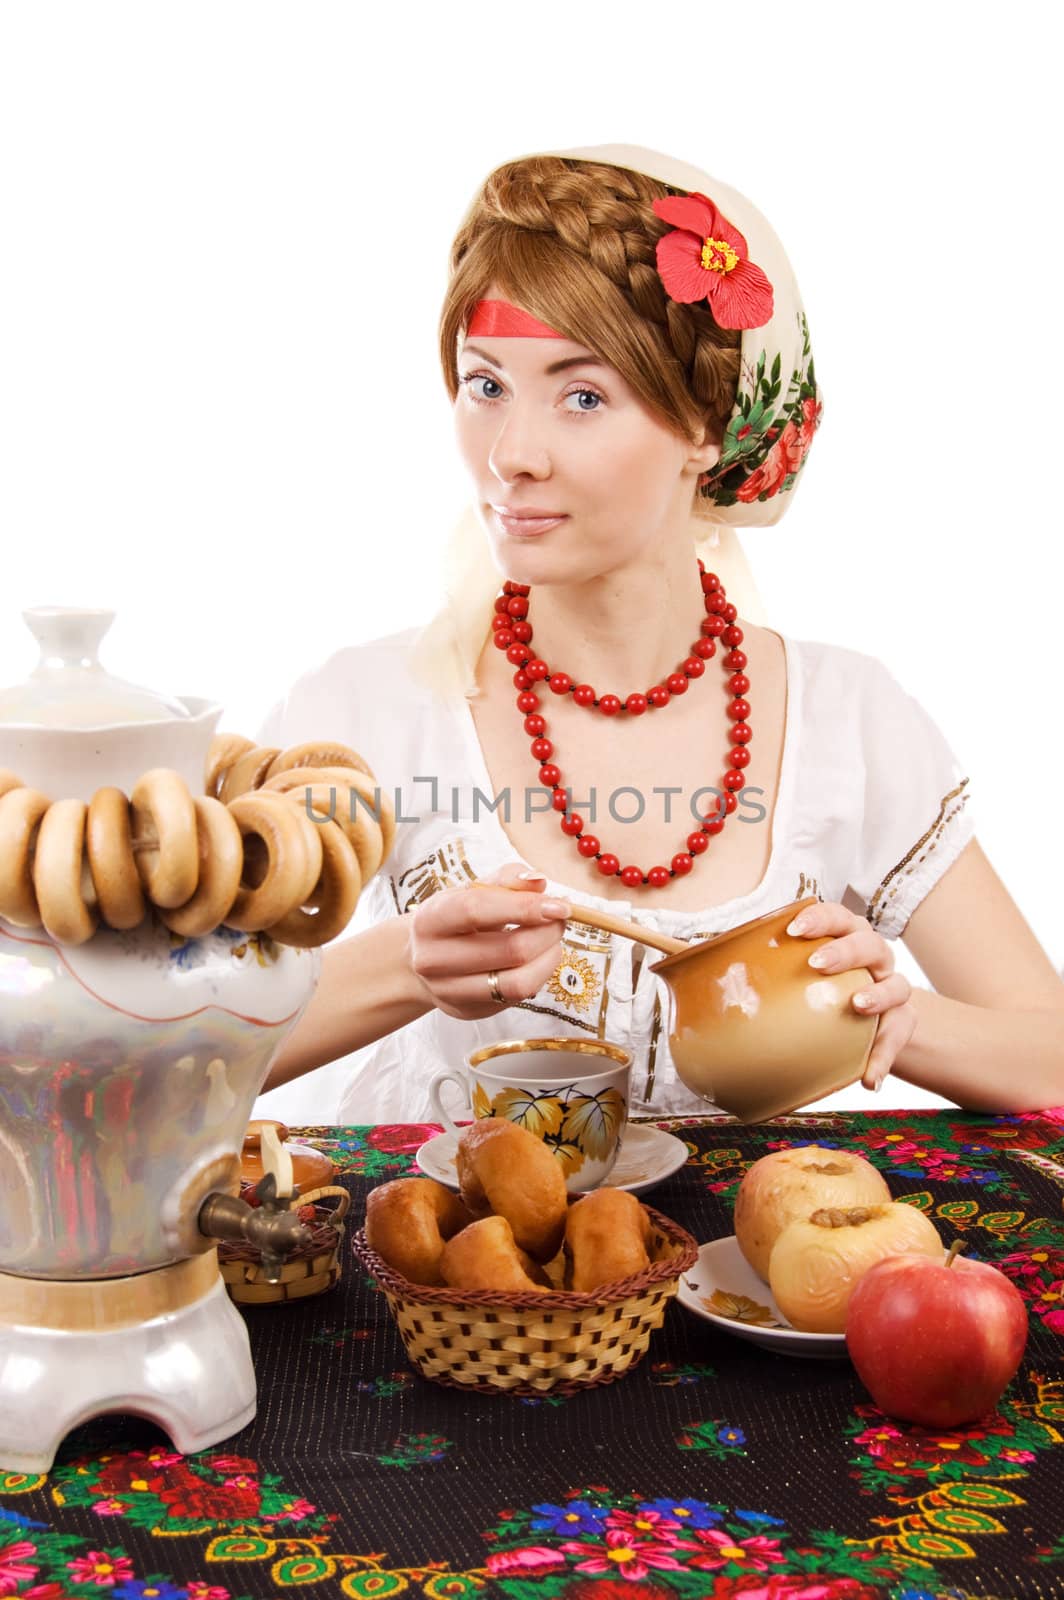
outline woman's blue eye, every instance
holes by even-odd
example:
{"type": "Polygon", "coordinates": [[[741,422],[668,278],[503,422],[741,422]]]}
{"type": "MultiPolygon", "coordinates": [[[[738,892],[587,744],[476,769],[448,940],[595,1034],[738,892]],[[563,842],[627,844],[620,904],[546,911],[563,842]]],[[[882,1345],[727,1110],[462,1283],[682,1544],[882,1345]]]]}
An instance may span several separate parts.
{"type": "MultiPolygon", "coordinates": [[[[477,394],[472,386],[477,383],[491,384],[501,393],[501,386],[489,374],[476,373],[458,377],[459,386],[466,388],[470,399],[475,405],[491,404],[497,396],[477,394]]],[[[604,402],[603,398],[596,390],[589,388],[581,388],[572,391],[563,398],[567,400],[576,396],[589,396],[597,403],[592,407],[578,406],[573,414],[595,414],[604,402]]]]}
{"type": "Polygon", "coordinates": [[[459,380],[464,384],[468,386],[471,398],[477,403],[481,403],[486,397],[476,394],[472,387],[475,382],[481,382],[493,384],[496,389],[501,389],[495,380],[486,375],[480,374],[474,374],[459,380]]]}

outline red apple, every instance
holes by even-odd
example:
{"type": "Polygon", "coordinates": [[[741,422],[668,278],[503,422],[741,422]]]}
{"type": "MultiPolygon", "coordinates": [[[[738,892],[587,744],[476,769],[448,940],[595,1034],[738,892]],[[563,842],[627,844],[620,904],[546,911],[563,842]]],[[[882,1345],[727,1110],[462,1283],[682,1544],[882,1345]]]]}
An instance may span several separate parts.
{"type": "Polygon", "coordinates": [[[930,1427],[951,1428],[972,1422],[993,1410],[1020,1363],[1026,1342],[1028,1322],[1024,1301],[1013,1283],[995,1266],[958,1257],[956,1244],[939,1260],[913,1253],[888,1257],[872,1266],[853,1290],[848,1309],[845,1337],[853,1365],[880,1410],[894,1417],[930,1427]]]}

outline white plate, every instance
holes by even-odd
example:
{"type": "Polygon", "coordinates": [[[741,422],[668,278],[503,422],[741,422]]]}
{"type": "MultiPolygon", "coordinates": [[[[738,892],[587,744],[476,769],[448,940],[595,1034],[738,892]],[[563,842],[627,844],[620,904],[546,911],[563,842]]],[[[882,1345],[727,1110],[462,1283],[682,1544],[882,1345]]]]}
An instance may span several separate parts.
{"type": "Polygon", "coordinates": [[[758,1276],[742,1254],[734,1236],[727,1236],[702,1245],[695,1265],[681,1279],[677,1298],[688,1310],[736,1336],[772,1350],[794,1356],[824,1359],[848,1359],[845,1335],[802,1332],[789,1326],[775,1302],[768,1286],[758,1276]],[[761,1315],[762,1321],[743,1320],[710,1299],[714,1294],[740,1298],[740,1308],[747,1317],[761,1315]]]}
{"type": "MultiPolygon", "coordinates": [[[[615,1164],[603,1187],[615,1187],[639,1194],[652,1189],[678,1170],[688,1158],[689,1151],[685,1141],[652,1126],[628,1123],[615,1164]]],[[[449,1132],[444,1132],[426,1141],[416,1152],[415,1161],[425,1174],[452,1188],[457,1188],[455,1161],[456,1136],[449,1132]]]]}

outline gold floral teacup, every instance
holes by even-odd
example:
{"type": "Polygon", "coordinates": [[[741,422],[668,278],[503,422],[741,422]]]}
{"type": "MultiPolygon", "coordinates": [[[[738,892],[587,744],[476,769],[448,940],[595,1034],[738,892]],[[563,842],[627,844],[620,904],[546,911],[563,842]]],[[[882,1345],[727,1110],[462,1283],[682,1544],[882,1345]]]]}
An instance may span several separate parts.
{"type": "Polygon", "coordinates": [[[563,1167],[569,1193],[580,1193],[601,1185],[614,1165],[627,1121],[630,1054],[617,1045],[604,1041],[569,1038],[535,1038],[499,1042],[471,1053],[465,1075],[446,1069],[436,1074],[428,1091],[437,1118],[455,1135],[460,1131],[442,1103],[441,1088],[450,1081],[470,1096],[474,1118],[501,1116],[527,1129],[546,1144],[563,1167]]]}

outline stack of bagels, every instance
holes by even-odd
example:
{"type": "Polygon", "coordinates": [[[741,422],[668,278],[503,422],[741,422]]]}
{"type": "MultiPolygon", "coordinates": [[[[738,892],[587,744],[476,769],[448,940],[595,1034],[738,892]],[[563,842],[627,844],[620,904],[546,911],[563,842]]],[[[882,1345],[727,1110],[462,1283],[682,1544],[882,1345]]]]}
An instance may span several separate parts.
{"type": "Polygon", "coordinates": [[[177,771],[157,767],[143,774],[128,797],[119,787],[100,787],[89,801],[53,798],[0,770],[0,918],[18,927],[43,930],[56,941],[77,946],[91,938],[100,925],[120,931],[137,927],[152,907],[170,931],[186,939],[204,936],[223,924],[246,933],[264,933],[281,944],[310,948],[336,937],[351,919],[363,886],[389,855],[395,836],[395,809],[360,756],[346,746],[325,740],[283,749],[258,746],[240,735],[226,734],[211,740],[203,794],[193,795],[177,771]]]}

